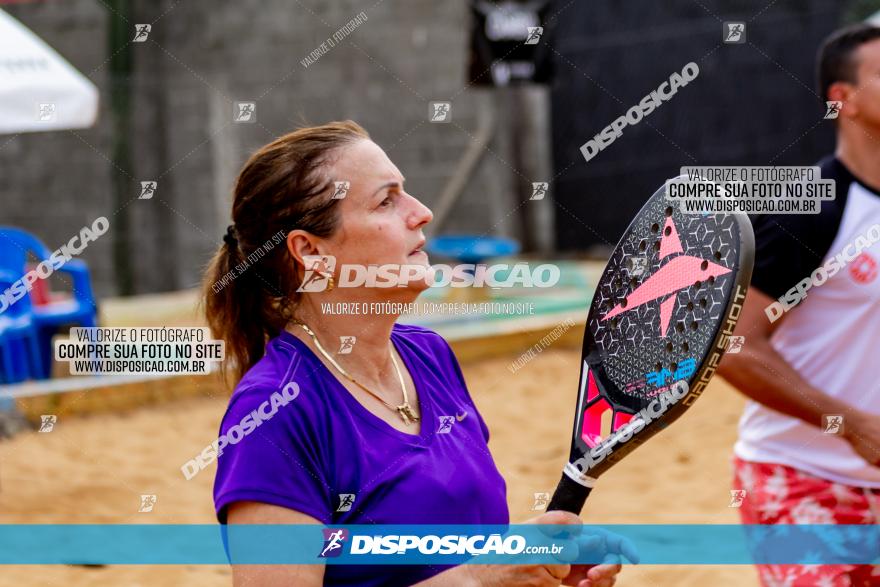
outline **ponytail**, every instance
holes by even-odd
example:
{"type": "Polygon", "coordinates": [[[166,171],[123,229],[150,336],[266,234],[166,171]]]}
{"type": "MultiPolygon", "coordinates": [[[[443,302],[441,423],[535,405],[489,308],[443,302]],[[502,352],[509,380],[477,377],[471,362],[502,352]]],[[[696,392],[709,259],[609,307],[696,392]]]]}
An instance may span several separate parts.
{"type": "Polygon", "coordinates": [[[338,225],[338,199],[332,199],[332,180],[321,173],[333,152],[346,145],[369,137],[366,131],[354,122],[344,121],[294,131],[261,148],[248,159],[235,184],[232,214],[234,222],[207,266],[202,285],[202,302],[207,322],[214,338],[224,340],[226,354],[221,370],[224,383],[228,384],[231,373],[235,385],[264,354],[267,341],[281,333],[292,317],[298,298],[299,279],[295,264],[287,249],[286,236],[293,229],[302,229],[321,237],[329,237],[338,225]]]}

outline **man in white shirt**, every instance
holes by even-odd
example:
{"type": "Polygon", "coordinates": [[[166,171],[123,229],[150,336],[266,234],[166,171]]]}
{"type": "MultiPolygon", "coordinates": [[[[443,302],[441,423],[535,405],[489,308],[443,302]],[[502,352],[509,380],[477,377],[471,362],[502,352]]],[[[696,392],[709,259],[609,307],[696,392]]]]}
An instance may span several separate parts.
{"type": "MultiPolygon", "coordinates": [[[[768,215],[755,219],[756,261],[751,286],[736,333],[746,337],[741,353],[727,355],[718,371],[750,399],[740,422],[734,461],[734,489],[746,491],[740,513],[745,524],[880,524],[880,28],[858,24],[839,31],[827,39],[818,55],[819,88],[822,100],[842,103],[836,118],[837,147],[834,155],[821,161],[822,178],[836,181],[836,200],[823,202],[820,214],[768,215]]],[[[880,585],[880,565],[757,565],[763,585],[880,585]]]]}

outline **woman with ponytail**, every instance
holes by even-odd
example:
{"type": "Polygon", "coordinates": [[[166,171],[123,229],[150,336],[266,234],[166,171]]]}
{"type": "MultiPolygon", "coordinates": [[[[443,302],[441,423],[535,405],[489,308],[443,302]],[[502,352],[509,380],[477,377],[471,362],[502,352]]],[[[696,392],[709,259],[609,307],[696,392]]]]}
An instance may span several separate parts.
{"type": "MultiPolygon", "coordinates": [[[[347,303],[363,309],[377,303],[402,304],[413,302],[432,280],[421,229],[432,220],[431,211],[404,190],[404,176],[361,126],[348,120],[294,131],[257,150],[244,165],[235,185],[231,224],[204,277],[204,305],[209,326],[226,347],[224,374],[235,386],[219,432],[228,440],[219,457],[213,498],[221,524],[509,524],[505,483],[487,450],[488,429],[472,401],[454,355],[445,340],[429,329],[395,323],[399,315],[324,312],[347,303]],[[339,281],[342,266],[370,267],[380,265],[402,268],[399,287],[349,287],[339,281]],[[437,433],[443,421],[452,429],[447,433],[437,433]]],[[[620,565],[576,566],[561,563],[542,565],[458,566],[234,565],[233,574],[236,586],[401,585],[551,585],[612,586],[620,565]]],[[[581,524],[577,515],[551,511],[530,522],[550,524],[581,524]]]]}

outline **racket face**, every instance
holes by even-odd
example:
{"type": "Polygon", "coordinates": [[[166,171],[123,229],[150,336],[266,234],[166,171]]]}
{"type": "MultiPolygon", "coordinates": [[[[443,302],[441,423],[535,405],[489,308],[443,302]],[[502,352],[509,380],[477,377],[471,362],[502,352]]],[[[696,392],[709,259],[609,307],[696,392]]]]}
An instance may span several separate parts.
{"type": "Polygon", "coordinates": [[[646,202],[615,248],[596,288],[585,331],[579,392],[568,475],[583,483],[585,477],[595,478],[690,407],[701,394],[728,345],[742,307],[751,274],[754,246],[751,224],[744,215],[685,214],[665,198],[665,185],[646,202]]]}

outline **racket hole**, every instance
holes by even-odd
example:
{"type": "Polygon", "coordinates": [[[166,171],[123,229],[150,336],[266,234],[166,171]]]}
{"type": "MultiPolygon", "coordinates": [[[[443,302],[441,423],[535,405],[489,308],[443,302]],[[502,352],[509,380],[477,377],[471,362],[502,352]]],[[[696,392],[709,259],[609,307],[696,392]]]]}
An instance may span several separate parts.
{"type": "Polygon", "coordinates": [[[620,289],[622,286],[622,281],[620,277],[619,276],[614,278],[613,284],[616,289],[620,289]]]}
{"type": "Polygon", "coordinates": [[[630,281],[630,286],[634,288],[638,285],[638,281],[634,276],[630,281]]]}
{"type": "Polygon", "coordinates": [[[628,303],[627,299],[625,297],[620,303],[620,307],[622,308],[626,308],[628,303]]]}
{"type": "Polygon", "coordinates": [[[696,331],[697,330],[699,325],[698,322],[699,321],[694,320],[696,321],[692,322],[690,326],[692,330],[696,331]]]}
{"type": "Polygon", "coordinates": [[[664,234],[667,236],[671,235],[672,229],[671,227],[667,226],[664,231],[664,234]]]}
{"type": "Polygon", "coordinates": [[[647,243],[645,240],[641,240],[641,241],[638,248],[640,252],[644,252],[645,251],[647,247],[647,243]]]}
{"type": "Polygon", "coordinates": [[[708,267],[708,262],[707,260],[703,260],[700,267],[702,271],[706,271],[708,267]]]}
{"type": "Polygon", "coordinates": [[[698,280],[694,283],[694,287],[698,289],[702,286],[702,282],[698,280]]]}
{"type": "Polygon", "coordinates": [[[655,370],[659,372],[660,371],[662,370],[662,363],[658,362],[655,366],[656,369],[655,370]]]}
{"type": "Polygon", "coordinates": [[[706,298],[700,298],[699,301],[700,306],[703,308],[704,308],[707,306],[707,302],[706,298]]]}
{"type": "Polygon", "coordinates": [[[715,256],[716,260],[721,260],[722,256],[722,255],[720,251],[715,251],[714,254],[714,258],[715,256]]]}
{"type": "Polygon", "coordinates": [[[715,281],[715,277],[714,276],[710,276],[707,281],[710,285],[714,285],[715,281]]]}
{"type": "Polygon", "coordinates": [[[658,251],[660,250],[661,245],[659,240],[654,243],[654,249],[658,251]]]}
{"type": "Polygon", "coordinates": [[[694,305],[693,302],[688,302],[687,306],[687,310],[691,311],[694,309],[694,305]]]}
{"type": "Polygon", "coordinates": [[[672,352],[674,347],[673,348],[673,344],[670,342],[666,344],[666,349],[668,352],[672,352]]]}
{"type": "Polygon", "coordinates": [[[674,362],[673,362],[670,367],[673,372],[677,370],[678,368],[678,364],[674,362]]]}
{"type": "Polygon", "coordinates": [[[618,324],[618,321],[616,317],[615,317],[611,319],[611,325],[612,329],[616,329],[618,324]]]}
{"type": "Polygon", "coordinates": [[[665,210],[665,214],[667,217],[671,217],[673,212],[673,208],[670,206],[668,206],[665,210]]]}
{"type": "Polygon", "coordinates": [[[680,321],[676,324],[676,329],[678,332],[682,332],[686,329],[685,328],[684,322],[680,321]]]}
{"type": "Polygon", "coordinates": [[[653,223],[651,227],[651,231],[655,233],[659,232],[659,224],[657,223],[653,223]]]}
{"type": "Polygon", "coordinates": [[[689,350],[689,346],[687,342],[684,342],[682,345],[682,349],[684,352],[688,352],[689,350]]]}

